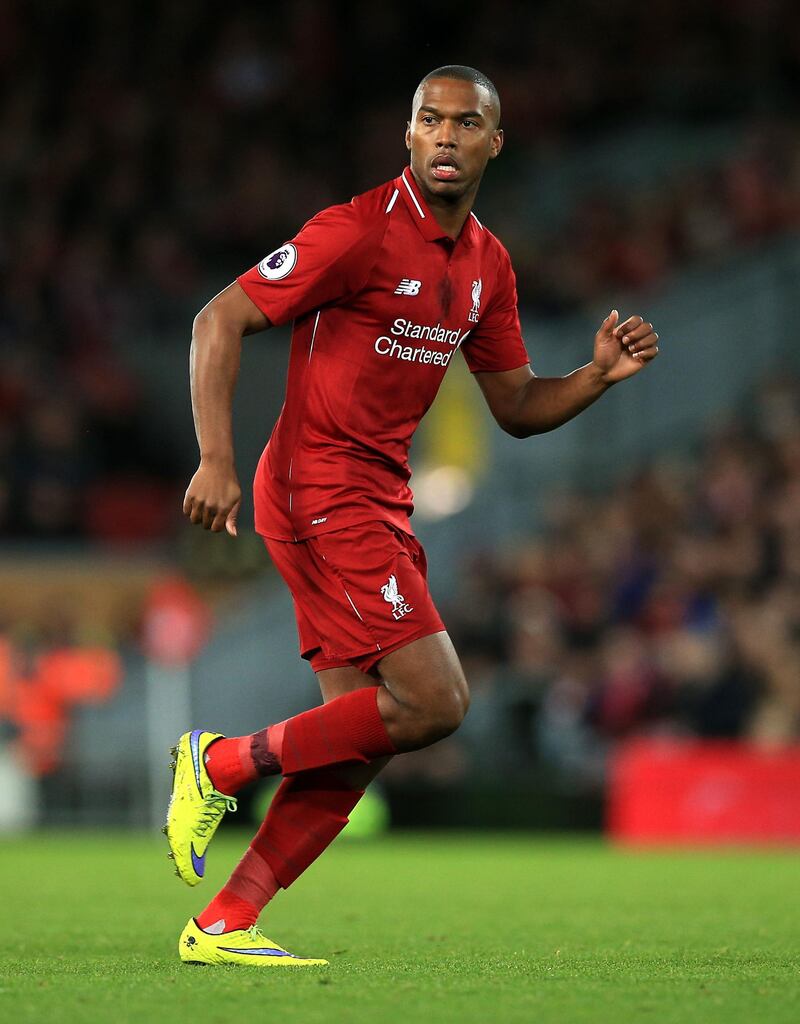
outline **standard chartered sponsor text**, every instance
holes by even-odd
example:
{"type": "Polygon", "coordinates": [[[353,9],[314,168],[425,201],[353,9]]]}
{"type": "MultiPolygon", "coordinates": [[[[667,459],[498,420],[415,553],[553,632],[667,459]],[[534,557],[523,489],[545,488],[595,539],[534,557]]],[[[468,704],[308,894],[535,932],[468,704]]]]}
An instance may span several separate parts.
{"type": "MultiPolygon", "coordinates": [[[[441,322],[434,325],[421,325],[402,318],[396,318],[390,329],[390,333],[398,337],[403,337],[447,343],[457,347],[463,340],[460,329],[449,330],[442,327],[441,322]]],[[[470,332],[466,331],[464,337],[470,332]]]]}
{"type": "Polygon", "coordinates": [[[460,347],[469,332],[458,329],[446,329],[439,323],[432,325],[419,325],[403,318],[396,318],[390,329],[392,337],[385,335],[378,337],[373,345],[377,354],[410,362],[435,365],[447,366],[456,348],[460,347]],[[452,346],[449,350],[440,351],[423,346],[404,345],[397,339],[401,337],[433,341],[452,346]]]}

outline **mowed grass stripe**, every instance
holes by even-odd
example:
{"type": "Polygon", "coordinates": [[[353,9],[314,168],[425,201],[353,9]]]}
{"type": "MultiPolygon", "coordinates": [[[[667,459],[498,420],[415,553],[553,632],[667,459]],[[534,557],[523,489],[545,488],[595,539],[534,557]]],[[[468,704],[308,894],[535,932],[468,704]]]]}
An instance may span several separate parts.
{"type": "Polygon", "coordinates": [[[231,830],[219,836],[211,847],[207,882],[192,891],[173,877],[163,841],[124,833],[51,833],[0,842],[0,871],[4,927],[0,933],[0,1020],[74,1022],[195,1019],[228,1024],[239,1014],[282,1016],[305,1023],[413,1021],[427,1022],[618,1022],[622,1017],[663,1022],[800,1021],[799,893],[797,855],[790,852],[623,853],[594,840],[551,840],[515,835],[408,835],[364,843],[341,841],[290,890],[279,895],[261,922],[266,934],[297,953],[328,957],[331,968],[296,972],[250,968],[186,968],[177,961],[176,940],[185,920],[200,909],[226,877],[248,840],[231,830]]]}

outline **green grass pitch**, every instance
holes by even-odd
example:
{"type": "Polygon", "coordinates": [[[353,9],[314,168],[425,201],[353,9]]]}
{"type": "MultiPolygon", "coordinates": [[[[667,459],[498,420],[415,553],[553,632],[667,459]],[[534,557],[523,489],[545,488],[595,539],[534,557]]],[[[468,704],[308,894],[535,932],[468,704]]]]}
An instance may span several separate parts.
{"type": "Polygon", "coordinates": [[[191,891],[174,878],[163,841],[124,833],[53,833],[0,842],[0,1020],[12,1022],[116,1022],[168,1021],[207,1024],[255,1021],[358,1024],[468,1022],[552,1024],[663,1022],[796,1022],[800,1020],[800,875],[795,854],[784,852],[624,853],[592,840],[483,835],[407,835],[362,842],[340,841],[289,892],[280,894],[261,921],[265,933],[295,952],[329,957],[331,967],[300,971],[182,966],[176,958],[176,938],[189,915],[201,908],[234,864],[247,838],[231,830],[218,835],[210,851],[207,883],[191,891]]]}

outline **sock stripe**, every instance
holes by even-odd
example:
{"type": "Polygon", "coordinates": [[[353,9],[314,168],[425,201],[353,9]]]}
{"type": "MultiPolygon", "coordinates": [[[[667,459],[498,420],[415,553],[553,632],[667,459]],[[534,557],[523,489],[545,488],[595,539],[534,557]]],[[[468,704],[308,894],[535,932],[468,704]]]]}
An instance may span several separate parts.
{"type": "Polygon", "coordinates": [[[325,704],[244,737],[219,739],[209,746],[206,766],[213,785],[221,792],[232,796],[244,785],[261,776],[278,774],[289,775],[346,763],[364,763],[396,752],[381,717],[378,705],[379,686],[373,686],[346,693],[325,704]]]}

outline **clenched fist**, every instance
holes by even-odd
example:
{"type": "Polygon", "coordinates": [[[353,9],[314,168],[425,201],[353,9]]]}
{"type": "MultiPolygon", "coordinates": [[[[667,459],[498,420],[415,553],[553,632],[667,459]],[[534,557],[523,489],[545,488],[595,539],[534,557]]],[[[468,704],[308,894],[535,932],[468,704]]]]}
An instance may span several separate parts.
{"type": "Polygon", "coordinates": [[[224,529],[232,536],[237,536],[237,519],[241,502],[241,488],[234,465],[229,461],[218,462],[201,459],[200,465],[191,480],[183,502],[183,511],[190,519],[193,524],[202,524],[203,528],[215,532],[220,532],[224,529]]]}

